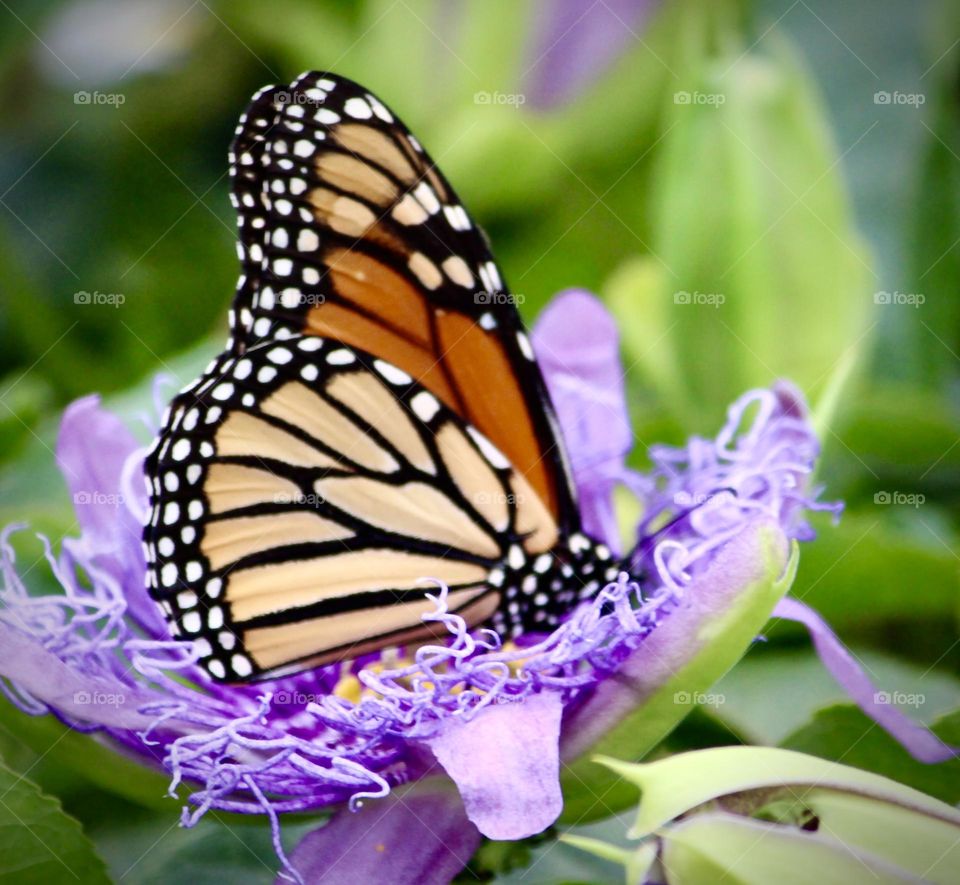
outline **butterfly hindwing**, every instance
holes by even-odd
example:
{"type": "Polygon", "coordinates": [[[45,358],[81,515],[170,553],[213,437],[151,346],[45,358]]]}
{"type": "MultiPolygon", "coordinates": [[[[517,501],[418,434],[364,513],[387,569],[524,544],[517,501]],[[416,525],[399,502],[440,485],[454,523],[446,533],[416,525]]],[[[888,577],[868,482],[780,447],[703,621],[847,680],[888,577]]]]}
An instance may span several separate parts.
{"type": "Polygon", "coordinates": [[[248,263],[234,309],[246,334],[240,348],[283,336],[305,333],[334,338],[382,357],[417,379],[446,405],[492,440],[527,478],[565,533],[579,529],[574,493],[552,409],[528,339],[484,237],[419,142],[385,105],[357,84],[329,73],[304,74],[286,89],[260,93],[248,111],[245,131],[254,148],[237,153],[235,182],[242,182],[240,222],[252,239],[246,247],[248,263]],[[243,201],[251,202],[256,190],[256,212],[243,210],[243,201]],[[250,225],[263,223],[262,238],[250,225]]]}
{"type": "MultiPolygon", "coordinates": [[[[526,480],[494,445],[401,369],[341,342],[310,336],[295,336],[218,358],[201,380],[173,401],[165,430],[148,459],[153,508],[145,534],[150,589],[179,634],[197,640],[208,672],[221,679],[243,679],[356,655],[368,650],[432,635],[420,617],[432,609],[421,579],[433,578],[449,586],[449,607],[474,625],[490,619],[503,602],[503,563],[518,557],[517,570],[541,557],[544,582],[559,575],[562,564],[551,555],[559,537],[556,523],[526,480]]],[[[542,599],[545,624],[551,607],[542,599]]]]}

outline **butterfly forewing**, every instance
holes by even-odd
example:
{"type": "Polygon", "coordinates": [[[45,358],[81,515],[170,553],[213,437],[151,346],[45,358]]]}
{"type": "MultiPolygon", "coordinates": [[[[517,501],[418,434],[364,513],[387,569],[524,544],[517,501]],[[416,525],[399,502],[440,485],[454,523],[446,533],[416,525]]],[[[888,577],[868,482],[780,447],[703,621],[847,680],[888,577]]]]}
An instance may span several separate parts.
{"type": "MultiPolygon", "coordinates": [[[[545,387],[523,327],[483,235],[417,140],[383,103],[355,83],[329,74],[307,74],[273,96],[274,116],[262,107],[271,93],[260,94],[247,120],[273,120],[257,151],[247,152],[258,181],[266,228],[262,244],[247,249],[261,260],[259,269],[245,272],[259,287],[251,299],[248,286],[241,286],[235,310],[238,317],[250,309],[247,344],[304,332],[338,339],[382,356],[411,375],[496,444],[538,492],[565,532],[578,529],[573,491],[545,387]],[[496,395],[490,393],[490,378],[497,378],[496,395]]],[[[243,176],[244,188],[256,184],[243,176]]]]}
{"type": "Polygon", "coordinates": [[[266,139],[271,136],[285,92],[279,87],[265,87],[254,95],[247,109],[241,116],[229,153],[231,188],[231,201],[238,216],[238,255],[241,265],[241,275],[230,316],[231,348],[241,351],[249,345],[253,322],[252,308],[254,300],[262,288],[263,248],[267,231],[266,206],[262,187],[263,153],[266,139]]]}

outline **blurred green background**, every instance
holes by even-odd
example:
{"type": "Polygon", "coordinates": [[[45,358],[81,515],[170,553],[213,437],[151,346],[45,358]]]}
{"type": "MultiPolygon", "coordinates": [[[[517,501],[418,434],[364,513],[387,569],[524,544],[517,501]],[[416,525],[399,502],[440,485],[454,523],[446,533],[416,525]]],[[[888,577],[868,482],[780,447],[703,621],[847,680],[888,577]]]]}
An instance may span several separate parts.
{"type": "MultiPolygon", "coordinates": [[[[811,399],[825,448],[819,479],[848,509],[838,527],[819,520],[820,538],[804,548],[795,593],[826,616],[884,690],[923,697],[909,712],[956,735],[958,632],[960,449],[960,13],[952,2],[790,0],[641,2],[634,0],[385,0],[257,3],[252,0],[25,0],[0,6],[0,523],[24,520],[60,539],[76,529],[51,453],[59,410],[72,399],[97,390],[130,416],[149,407],[149,381],[160,370],[185,384],[226,338],[226,311],[237,275],[225,153],[237,118],[252,91],[311,69],[330,69],[364,83],[394,108],[438,161],[488,235],[529,322],[557,290],[578,285],[601,293],[620,321],[636,435],[635,464],[643,467],[647,444],[716,431],[729,401],[751,386],[791,377],[811,399]]],[[[720,687],[724,704],[695,712],[672,738],[674,748],[740,740],[789,745],[883,772],[956,802],[960,797],[959,766],[918,767],[842,700],[799,631],[777,625],[720,687]]],[[[0,751],[8,764],[59,796],[92,836],[116,880],[163,882],[187,856],[200,882],[229,870],[231,881],[265,881],[266,835],[249,823],[256,864],[214,820],[203,824],[206,842],[162,840],[177,813],[153,780],[143,791],[88,780],[76,735],[51,752],[53,727],[0,712],[0,751]]],[[[560,846],[524,882],[581,874],[560,846]]]]}

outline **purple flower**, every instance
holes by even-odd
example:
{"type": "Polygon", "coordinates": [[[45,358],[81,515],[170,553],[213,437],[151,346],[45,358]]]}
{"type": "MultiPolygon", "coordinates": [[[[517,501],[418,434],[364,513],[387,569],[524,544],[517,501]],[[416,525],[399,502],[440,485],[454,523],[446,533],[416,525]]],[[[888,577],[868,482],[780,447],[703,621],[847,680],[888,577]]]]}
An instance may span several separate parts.
{"type": "Polygon", "coordinates": [[[533,105],[540,108],[549,108],[570,101],[600,77],[632,42],[637,39],[658,4],[651,0],[547,0],[540,4],[527,54],[529,58],[525,86],[533,105]]]}
{"type": "MultiPolygon", "coordinates": [[[[53,713],[73,728],[98,731],[171,775],[170,795],[186,794],[182,823],[189,827],[210,809],[266,815],[286,876],[306,881],[379,881],[446,882],[467,862],[482,836],[503,840],[527,837],[552,824],[560,812],[559,762],[584,750],[697,648],[705,621],[730,606],[741,589],[764,575],[763,540],[773,538],[779,561],[785,564],[791,540],[811,537],[804,510],[838,508],[818,503],[806,483],[819,450],[799,394],[786,384],[746,394],[730,407],[728,422],[714,440],[692,438],[684,448],[652,447],[652,471],[640,476],[623,464],[632,442],[613,321],[591,295],[574,291],[558,296],[537,325],[533,338],[568,443],[588,529],[618,547],[611,492],[619,484],[633,490],[645,508],[633,565],[643,587],[623,574],[550,635],[526,636],[504,646],[491,630],[468,631],[462,619],[446,610],[446,588],[431,587],[436,609],[428,618],[445,626],[448,639],[401,655],[382,654],[253,685],[217,685],[200,668],[192,641],[172,639],[145,591],[140,535],[147,505],[142,473],[144,451],[127,428],[92,396],[71,404],[62,420],[57,458],[75,500],[82,536],[65,541],[58,555],[44,539],[47,560],[63,592],[32,597],[17,572],[8,529],[1,538],[0,685],[17,706],[33,714],[53,713]],[[280,815],[336,807],[340,810],[287,858],[280,840],[280,815]]],[[[924,753],[945,749],[923,731],[924,753]]],[[[833,656],[834,669],[848,675],[853,664],[833,656]]]]}

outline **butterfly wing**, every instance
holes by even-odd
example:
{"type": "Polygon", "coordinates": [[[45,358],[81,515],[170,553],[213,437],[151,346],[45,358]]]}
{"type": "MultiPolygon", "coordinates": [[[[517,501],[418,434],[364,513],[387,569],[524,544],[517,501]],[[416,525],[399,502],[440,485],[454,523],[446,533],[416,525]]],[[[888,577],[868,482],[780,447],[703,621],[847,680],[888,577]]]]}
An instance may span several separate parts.
{"type": "Polygon", "coordinates": [[[265,340],[304,333],[333,338],[382,357],[418,381],[444,404],[490,439],[528,480],[565,534],[580,527],[575,495],[554,413],[531,346],[485,239],[449,185],[409,130],[374,96],[355,83],[332,74],[312,73],[301,76],[288,89],[258,92],[239,131],[233,175],[245,266],[234,309],[241,351],[265,340]]]}
{"type": "Polygon", "coordinates": [[[180,635],[196,640],[204,666],[217,679],[242,680],[347,658],[390,644],[402,644],[432,635],[420,617],[432,609],[421,579],[435,578],[449,587],[448,607],[474,626],[492,618],[519,589],[505,587],[503,564],[540,576],[539,586],[524,586],[540,607],[537,619],[546,625],[575,598],[573,592],[545,593],[571,567],[553,554],[559,526],[527,480],[488,439],[403,370],[349,344],[313,336],[294,336],[219,357],[197,383],[174,399],[164,431],[147,460],[153,507],[145,533],[149,588],[180,635]]]}
{"type": "Polygon", "coordinates": [[[231,349],[243,351],[252,333],[253,316],[251,308],[255,297],[263,285],[261,274],[267,220],[262,197],[262,172],[265,141],[274,128],[284,91],[278,86],[261,88],[253,97],[245,112],[241,115],[229,153],[231,188],[231,202],[238,216],[238,236],[237,249],[241,267],[241,273],[233,306],[230,312],[231,349]]]}

